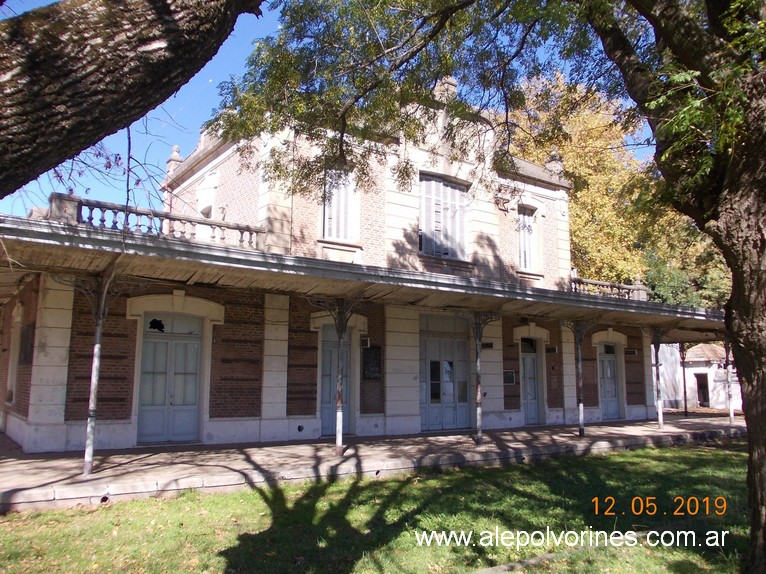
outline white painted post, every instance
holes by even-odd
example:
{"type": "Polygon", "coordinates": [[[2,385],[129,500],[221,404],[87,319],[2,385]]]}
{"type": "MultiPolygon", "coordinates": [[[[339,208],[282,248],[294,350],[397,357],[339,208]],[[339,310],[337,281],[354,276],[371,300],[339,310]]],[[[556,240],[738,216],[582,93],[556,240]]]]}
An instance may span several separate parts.
{"type": "Polygon", "coordinates": [[[564,324],[573,334],[575,346],[575,370],[576,388],[578,408],[578,419],[579,427],[578,431],[580,438],[585,436],[584,406],[583,389],[583,380],[582,353],[585,336],[588,330],[595,323],[581,320],[565,321],[564,324]]]}
{"type": "Polygon", "coordinates": [[[342,347],[342,342],[345,331],[345,328],[341,329],[336,323],[336,331],[338,342],[336,361],[337,376],[336,395],[336,439],[335,443],[336,447],[336,456],[341,457],[343,453],[343,398],[342,347]]]}
{"type": "Polygon", "coordinates": [[[86,441],[83,466],[83,475],[88,476],[92,473],[94,448],[97,399],[100,365],[101,343],[103,325],[107,312],[107,303],[109,288],[115,274],[115,265],[113,264],[104,274],[101,282],[98,302],[95,316],[96,326],[91,375],[88,414],[86,430],[86,441]]]}
{"type": "Polygon", "coordinates": [[[579,437],[585,437],[584,409],[583,388],[582,351],[584,337],[584,333],[579,333],[575,332],[576,358],[576,375],[577,395],[578,405],[579,437]]]}
{"type": "Polygon", "coordinates": [[[475,326],[476,367],[476,420],[477,426],[476,443],[480,445],[483,441],[482,416],[482,396],[481,373],[481,352],[483,329],[477,316],[475,326]]]}
{"type": "Polygon", "coordinates": [[[98,385],[100,366],[101,343],[102,327],[103,321],[99,318],[96,328],[95,342],[93,352],[88,413],[86,432],[86,439],[83,468],[83,475],[88,476],[92,473],[94,445],[95,439],[95,429],[98,385]]]}

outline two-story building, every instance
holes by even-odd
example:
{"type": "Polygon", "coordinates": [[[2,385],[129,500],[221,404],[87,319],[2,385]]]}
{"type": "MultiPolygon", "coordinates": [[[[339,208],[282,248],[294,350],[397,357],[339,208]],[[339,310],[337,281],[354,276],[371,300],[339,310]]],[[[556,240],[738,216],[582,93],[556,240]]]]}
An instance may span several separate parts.
{"type": "MultiPolygon", "coordinates": [[[[101,335],[96,448],[128,448],[147,444],[185,442],[209,444],[312,440],[335,434],[335,390],[339,364],[344,382],[344,432],[357,437],[469,430],[476,427],[476,344],[471,323],[478,313],[494,313],[479,342],[484,429],[578,423],[578,401],[582,400],[586,422],[653,418],[657,414],[650,345],[653,331],[665,341],[714,340],[723,328],[723,313],[649,303],[643,285],[610,285],[572,277],[570,255],[567,183],[553,164],[548,169],[516,159],[513,170],[476,177],[476,165],[430,149],[407,150],[419,173],[405,190],[395,183],[391,168],[401,149],[392,145],[389,159],[376,168],[371,189],[361,192],[351,178],[336,178],[326,202],[286,193],[278,183],[265,178],[261,168],[243,169],[234,146],[203,133],[197,149],[183,160],[176,148],[168,161],[164,211],[151,211],[56,194],[43,218],[1,218],[0,227],[7,261],[0,279],[2,331],[0,358],[0,428],[29,452],[77,450],[84,448],[98,304],[103,298],[107,312],[101,335]],[[339,345],[331,309],[340,300],[351,309],[346,336],[339,345]],[[581,344],[583,383],[578,391],[574,326],[588,328],[581,344]]],[[[276,138],[251,143],[264,156],[276,138]]]]}

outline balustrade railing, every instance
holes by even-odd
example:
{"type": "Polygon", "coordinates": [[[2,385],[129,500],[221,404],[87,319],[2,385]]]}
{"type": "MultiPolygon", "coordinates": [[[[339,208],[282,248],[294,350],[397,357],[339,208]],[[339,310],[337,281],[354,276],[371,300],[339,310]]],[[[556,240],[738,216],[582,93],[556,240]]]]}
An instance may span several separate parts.
{"type": "Polygon", "coordinates": [[[59,222],[115,231],[148,237],[180,239],[195,242],[204,242],[231,245],[242,248],[262,249],[258,239],[264,237],[265,232],[264,228],[188,216],[174,213],[93,200],[65,194],[53,193],[50,199],[49,219],[59,222]]]}
{"type": "Polygon", "coordinates": [[[576,272],[573,270],[570,283],[572,292],[592,294],[632,300],[643,301],[647,301],[647,287],[641,282],[640,278],[636,277],[633,284],[623,284],[584,279],[577,277],[576,272]]]}

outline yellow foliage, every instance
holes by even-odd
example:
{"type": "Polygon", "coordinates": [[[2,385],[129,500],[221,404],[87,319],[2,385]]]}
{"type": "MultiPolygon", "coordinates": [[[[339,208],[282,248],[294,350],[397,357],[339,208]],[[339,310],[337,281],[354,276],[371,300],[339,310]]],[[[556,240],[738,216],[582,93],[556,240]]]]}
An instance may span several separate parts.
{"type": "Polygon", "coordinates": [[[563,158],[564,174],[574,185],[570,195],[570,222],[572,246],[572,263],[581,277],[612,282],[630,282],[645,271],[639,238],[640,228],[630,207],[638,191],[652,182],[625,144],[628,133],[617,121],[617,107],[595,94],[587,93],[583,87],[567,87],[561,77],[554,81],[538,80],[525,86],[526,111],[519,111],[514,119],[518,125],[511,148],[515,155],[542,165],[555,147],[563,158]]]}

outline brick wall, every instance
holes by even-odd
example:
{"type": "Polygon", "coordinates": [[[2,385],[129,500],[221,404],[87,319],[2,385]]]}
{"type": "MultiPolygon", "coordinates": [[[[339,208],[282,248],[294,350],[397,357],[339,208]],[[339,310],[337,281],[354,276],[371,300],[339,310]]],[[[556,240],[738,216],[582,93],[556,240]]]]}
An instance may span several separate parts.
{"type": "Polygon", "coordinates": [[[545,359],[546,377],[546,399],[548,408],[564,408],[563,367],[562,338],[560,324],[553,322],[543,322],[538,325],[550,331],[550,342],[544,347],[555,347],[556,353],[548,353],[543,349],[545,359]]]}
{"type": "Polygon", "coordinates": [[[263,185],[259,171],[252,166],[243,165],[239,154],[234,152],[228,161],[223,162],[218,168],[219,174],[219,186],[214,202],[214,208],[213,219],[224,219],[230,222],[254,226],[260,225],[258,210],[258,196],[263,185]]]}
{"type": "Polygon", "coordinates": [[[373,189],[361,192],[360,235],[360,240],[363,250],[363,260],[366,265],[386,267],[385,234],[385,216],[386,210],[384,178],[380,167],[376,172],[376,184],[373,189]]]}
{"type": "MultiPolygon", "coordinates": [[[[210,417],[260,417],[262,382],[263,333],[263,293],[240,290],[221,290],[199,287],[186,287],[186,296],[210,300],[225,306],[225,324],[214,326],[211,362],[210,417]]],[[[130,418],[133,401],[134,379],[134,361],[138,327],[135,320],[126,319],[127,295],[112,300],[103,331],[98,403],[98,418],[104,420],[125,420],[130,418]]],[[[75,291],[65,420],[86,420],[95,330],[89,304],[85,297],[75,291]]],[[[173,286],[150,285],[141,294],[172,294],[173,286]]]]}
{"type": "Polygon", "coordinates": [[[628,405],[646,405],[645,380],[644,355],[643,338],[641,330],[637,328],[623,328],[619,331],[628,336],[627,348],[637,350],[637,355],[625,355],[625,370],[626,400],[628,405]]]}
{"type": "MultiPolygon", "coordinates": [[[[585,407],[599,407],[599,387],[597,358],[598,352],[598,348],[592,344],[591,334],[587,334],[584,339],[582,353],[582,373],[583,379],[582,383],[583,403],[585,407]]],[[[601,327],[594,327],[591,332],[601,330],[601,327]]],[[[575,361],[576,359],[576,350],[575,352],[575,361]]]]}
{"type": "MultiPolygon", "coordinates": [[[[99,420],[125,420],[130,418],[133,398],[133,384],[136,337],[136,321],[126,319],[126,297],[118,297],[110,302],[102,334],[102,340],[97,415],[99,420]]],[[[74,290],[72,329],[70,344],[69,367],[66,394],[65,420],[86,420],[87,416],[95,330],[90,303],[84,295],[74,290]]]]}
{"type": "Polygon", "coordinates": [[[366,337],[370,338],[370,347],[373,353],[379,354],[381,377],[365,377],[364,360],[365,349],[362,349],[362,365],[360,369],[360,413],[365,414],[381,414],[385,412],[385,315],[385,307],[381,305],[368,303],[360,307],[357,313],[366,317],[368,322],[368,331],[366,337]]]}
{"type": "Polygon", "coordinates": [[[317,241],[321,236],[321,219],[323,215],[323,206],[314,198],[297,196],[293,198],[291,243],[292,247],[291,254],[296,256],[311,257],[318,257],[318,250],[317,241]]]}
{"type": "Polygon", "coordinates": [[[219,294],[213,291],[208,295],[204,293],[197,294],[192,290],[188,290],[186,295],[204,298],[225,305],[225,317],[224,324],[214,326],[211,372],[210,417],[260,417],[261,413],[263,377],[264,297],[262,293],[242,290],[230,291],[219,294]]]}
{"type": "Polygon", "coordinates": [[[517,325],[517,318],[502,316],[503,363],[503,371],[513,370],[515,373],[515,384],[511,385],[504,384],[504,410],[517,410],[521,408],[520,392],[519,353],[519,344],[513,342],[513,330],[517,325]]]}
{"type": "Polygon", "coordinates": [[[290,297],[289,326],[287,392],[287,406],[286,411],[288,416],[299,415],[315,415],[317,407],[317,373],[318,341],[319,333],[310,330],[310,316],[314,310],[302,297],[290,297]]]}

